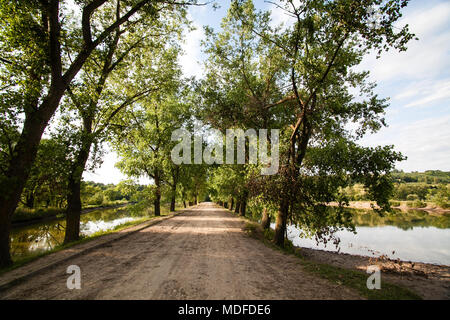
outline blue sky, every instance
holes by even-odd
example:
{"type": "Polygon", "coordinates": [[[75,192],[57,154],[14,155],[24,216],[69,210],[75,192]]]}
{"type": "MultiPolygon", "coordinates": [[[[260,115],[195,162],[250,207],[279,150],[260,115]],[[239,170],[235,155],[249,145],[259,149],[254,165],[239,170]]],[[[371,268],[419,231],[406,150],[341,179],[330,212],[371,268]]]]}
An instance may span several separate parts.
{"type": "MultiPolygon", "coordinates": [[[[385,116],[389,127],[381,129],[378,133],[364,137],[359,143],[368,146],[394,144],[396,149],[408,157],[408,160],[398,163],[397,168],[407,171],[422,171],[432,169],[450,171],[450,1],[412,0],[404,12],[398,26],[408,23],[411,31],[419,37],[419,41],[413,41],[408,46],[408,51],[400,53],[393,50],[376,59],[374,54],[369,53],[359,68],[371,71],[371,80],[378,84],[376,91],[381,97],[390,97],[390,105],[385,116]]],[[[186,35],[186,41],[183,47],[185,54],[180,60],[185,75],[201,77],[202,73],[201,61],[204,57],[201,52],[200,42],[204,35],[202,26],[208,25],[217,30],[220,26],[220,22],[226,13],[230,1],[218,1],[222,8],[215,11],[209,6],[190,8],[190,17],[197,29],[186,35]]],[[[93,173],[84,173],[84,179],[107,183],[116,183],[125,178],[114,166],[118,156],[111,152],[105,156],[103,165],[93,173]]],[[[274,23],[286,22],[287,18],[284,14],[270,3],[255,0],[256,6],[261,9],[271,9],[274,23]]],[[[147,180],[141,179],[142,184],[147,180]]]]}

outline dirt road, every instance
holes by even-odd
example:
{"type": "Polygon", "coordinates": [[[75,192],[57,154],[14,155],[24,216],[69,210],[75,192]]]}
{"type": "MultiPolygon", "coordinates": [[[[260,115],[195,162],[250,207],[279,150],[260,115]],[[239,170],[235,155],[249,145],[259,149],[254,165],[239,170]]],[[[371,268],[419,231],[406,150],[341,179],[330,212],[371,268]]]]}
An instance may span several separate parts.
{"type": "Polygon", "coordinates": [[[104,246],[43,271],[28,280],[0,293],[0,299],[360,299],[359,295],[345,287],[334,284],[303,271],[298,259],[267,247],[259,241],[248,237],[242,230],[244,222],[227,211],[217,207],[210,203],[203,203],[184,213],[104,246]],[[66,270],[69,265],[78,265],[81,270],[81,289],[68,290],[66,284],[68,276],[66,270]]]}

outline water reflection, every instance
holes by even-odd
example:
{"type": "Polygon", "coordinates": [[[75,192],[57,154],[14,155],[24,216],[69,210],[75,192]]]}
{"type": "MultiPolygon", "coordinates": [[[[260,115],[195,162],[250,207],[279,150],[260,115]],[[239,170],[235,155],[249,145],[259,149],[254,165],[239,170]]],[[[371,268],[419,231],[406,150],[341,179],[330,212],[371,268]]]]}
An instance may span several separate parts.
{"type": "Polygon", "coordinates": [[[333,245],[316,244],[315,240],[299,237],[300,230],[294,226],[288,226],[288,237],[296,246],[333,251],[339,251],[345,253],[369,256],[378,256],[385,255],[392,259],[396,259],[446,265],[450,265],[450,215],[433,215],[421,210],[398,211],[381,216],[371,210],[365,210],[351,209],[356,227],[356,234],[346,231],[341,231],[336,234],[342,240],[338,249],[333,245]]]}
{"type": "MultiPolygon", "coordinates": [[[[52,221],[14,229],[11,234],[11,253],[14,258],[27,256],[31,254],[40,253],[51,249],[63,243],[65,227],[66,224],[64,219],[52,221]]],[[[124,223],[138,219],[145,215],[142,213],[138,213],[122,208],[99,210],[90,212],[82,215],[80,221],[80,231],[83,236],[89,236],[97,232],[102,231],[110,230],[124,223]]]]}

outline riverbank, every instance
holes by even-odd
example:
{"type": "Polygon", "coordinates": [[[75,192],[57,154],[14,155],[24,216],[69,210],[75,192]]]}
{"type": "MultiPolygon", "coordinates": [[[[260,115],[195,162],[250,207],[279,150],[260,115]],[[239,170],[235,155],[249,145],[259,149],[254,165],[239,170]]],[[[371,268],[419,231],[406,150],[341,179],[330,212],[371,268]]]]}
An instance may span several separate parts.
{"type": "Polygon", "coordinates": [[[366,272],[368,265],[376,265],[380,267],[382,283],[383,288],[383,279],[410,289],[418,294],[425,299],[429,299],[450,300],[450,266],[438,265],[415,262],[409,262],[398,260],[394,260],[383,257],[370,257],[305,248],[295,248],[296,253],[306,259],[319,263],[326,264],[345,269],[366,272]]]}
{"type": "MultiPolygon", "coordinates": [[[[392,208],[402,210],[400,211],[417,210],[425,211],[431,214],[440,215],[445,215],[450,214],[450,209],[444,209],[430,203],[427,203],[427,207],[418,208],[420,207],[410,207],[407,205],[407,201],[396,201],[401,204],[398,206],[392,206],[392,208]]],[[[356,209],[372,209],[372,204],[377,208],[379,207],[373,202],[367,201],[350,201],[348,207],[356,209]]],[[[328,204],[331,206],[338,206],[338,203],[332,202],[328,204]]]]}
{"type": "MultiPolygon", "coordinates": [[[[285,239],[285,248],[276,247],[272,242],[274,229],[263,231],[259,222],[240,217],[247,222],[246,228],[249,235],[262,241],[267,245],[297,256],[301,259],[303,264],[312,272],[340,283],[345,283],[349,286],[355,288],[368,295],[368,299],[386,299],[390,294],[386,295],[382,290],[366,290],[361,284],[369,276],[366,272],[368,266],[377,265],[381,272],[381,289],[388,287],[393,284],[411,291],[424,299],[431,300],[450,300],[450,266],[390,259],[385,256],[373,257],[294,246],[290,240],[285,239]]],[[[398,295],[395,299],[402,299],[398,295]]],[[[391,291],[396,291],[390,288],[391,291]]]]}
{"type": "MultiPolygon", "coordinates": [[[[47,214],[38,215],[35,217],[23,218],[17,219],[13,219],[12,223],[12,227],[15,228],[31,225],[39,223],[49,222],[57,219],[61,219],[65,217],[65,209],[61,209],[61,211],[52,211],[47,214]]],[[[85,214],[93,211],[100,210],[113,209],[127,206],[128,205],[133,203],[129,202],[127,203],[122,203],[113,205],[105,206],[90,207],[88,208],[82,209],[81,214],[85,214]]]]}

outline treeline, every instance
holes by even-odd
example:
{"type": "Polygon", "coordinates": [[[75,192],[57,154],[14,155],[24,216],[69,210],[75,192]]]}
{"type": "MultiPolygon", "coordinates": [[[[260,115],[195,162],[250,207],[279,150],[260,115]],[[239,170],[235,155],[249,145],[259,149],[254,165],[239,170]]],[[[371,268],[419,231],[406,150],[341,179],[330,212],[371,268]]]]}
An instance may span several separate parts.
{"type": "Polygon", "coordinates": [[[428,170],[424,172],[414,172],[406,173],[402,171],[398,170],[394,170],[392,173],[393,180],[397,182],[409,183],[418,182],[428,184],[434,184],[434,185],[443,183],[446,184],[450,183],[450,172],[448,172],[437,170],[428,170]]]}
{"type": "Polygon", "coordinates": [[[367,133],[375,132],[386,125],[384,115],[388,100],[377,95],[368,80],[368,72],[356,72],[354,67],[360,64],[367,51],[375,51],[380,55],[389,49],[406,50],[406,44],[415,37],[406,26],[400,29],[394,27],[406,3],[401,1],[335,1],[279,1],[274,4],[286,14],[287,24],[274,25],[269,12],[257,10],[251,1],[232,1],[227,15],[222,21],[220,32],[207,27],[204,51],[207,57],[205,78],[198,84],[201,91],[201,120],[223,134],[231,127],[249,133],[254,129],[265,128],[269,133],[267,140],[260,136],[256,148],[259,154],[264,146],[277,146],[280,153],[270,152],[277,157],[250,163],[248,153],[255,149],[256,142],[245,142],[246,155],[244,163],[219,166],[210,171],[211,197],[215,201],[245,215],[257,212],[264,228],[269,228],[271,221],[275,221],[274,243],[284,247],[287,223],[299,226],[307,236],[315,236],[318,241],[329,242],[337,241],[335,231],[354,228],[351,215],[344,208],[350,197],[344,190],[356,184],[362,187],[367,198],[377,203],[381,211],[391,211],[390,200],[394,191],[392,172],[396,162],[405,159],[403,155],[395,151],[393,146],[363,147],[357,144],[358,140],[367,133]],[[278,164],[277,174],[262,175],[260,170],[278,164]],[[375,7],[382,24],[370,23],[375,17],[370,13],[375,7]],[[339,202],[336,210],[328,210],[329,202],[339,202]],[[348,130],[347,123],[355,124],[354,130],[348,130]],[[279,129],[279,136],[273,135],[271,129],[279,129]],[[360,94],[357,100],[352,92],[360,94]]]}
{"type": "MultiPolygon", "coordinates": [[[[133,126],[128,120],[134,119],[133,110],[142,109],[143,98],[154,103],[181,94],[183,80],[177,63],[183,30],[190,30],[190,23],[187,18],[187,8],[196,4],[197,0],[190,0],[181,2],[140,0],[94,1],[1,1],[0,6],[0,106],[1,110],[0,155],[0,268],[12,264],[9,250],[11,221],[20,202],[29,207],[42,206],[66,207],[65,243],[80,239],[80,213],[84,202],[94,204],[116,197],[113,190],[108,194],[98,186],[84,185],[82,179],[83,171],[95,168],[101,161],[103,144],[114,139],[133,126]]],[[[158,170],[153,179],[158,185],[156,195],[160,192],[164,181],[169,181],[158,170]]],[[[130,135],[124,142],[132,144],[134,140],[130,135]]]]}
{"type": "MultiPolygon", "coordinates": [[[[396,205],[399,205],[398,201],[408,201],[408,205],[412,207],[425,207],[427,201],[439,207],[446,209],[450,208],[450,172],[435,170],[428,170],[424,172],[413,172],[407,173],[397,170],[393,170],[390,174],[394,183],[393,188],[392,199],[397,200],[396,205]]],[[[350,201],[370,201],[370,196],[365,190],[363,185],[358,184],[354,184],[345,188],[344,192],[350,201]]]]}
{"type": "MultiPolygon", "coordinates": [[[[390,146],[370,148],[357,145],[358,139],[368,132],[375,132],[385,125],[384,115],[388,99],[378,97],[366,71],[355,71],[366,53],[373,50],[381,54],[389,49],[406,50],[406,45],[414,36],[407,27],[394,27],[406,2],[401,0],[382,2],[376,0],[358,1],[348,0],[280,1],[277,5],[291,22],[276,26],[268,11],[258,11],[250,0],[231,2],[220,33],[206,26],[203,47],[206,58],[204,79],[185,79],[178,63],[184,31],[193,30],[186,11],[198,1],[93,0],[86,1],[46,1],[4,1],[0,3],[0,106],[1,110],[0,163],[0,268],[12,264],[9,248],[11,220],[19,203],[66,206],[65,243],[78,240],[80,235],[80,213],[84,202],[99,203],[106,190],[91,185],[83,186],[82,173],[95,168],[101,162],[103,143],[109,143],[119,156],[118,168],[131,178],[148,177],[152,182],[139,191],[133,183],[127,183],[131,195],[135,194],[140,205],[153,206],[155,215],[160,215],[161,201],[169,200],[173,210],[177,201],[195,203],[210,193],[212,200],[233,203],[244,216],[250,203],[261,212],[266,227],[272,217],[276,216],[275,243],[283,247],[288,222],[298,225],[321,240],[328,241],[339,228],[352,228],[351,216],[340,207],[332,212],[326,208],[331,200],[344,204],[347,199],[342,190],[356,183],[362,184],[370,199],[377,202],[382,210],[389,210],[393,187],[391,173],[396,162],[405,158],[390,146]],[[271,153],[272,158],[250,163],[248,157],[236,165],[207,165],[191,154],[182,154],[185,160],[194,160],[195,165],[173,163],[171,154],[178,142],[172,140],[172,133],[179,127],[201,139],[207,127],[223,134],[228,129],[269,129],[270,137],[258,140],[271,148],[279,143],[279,154],[271,153]],[[271,165],[278,163],[276,175],[261,175],[261,170],[271,165]],[[344,125],[352,121],[358,127],[352,132],[344,125]],[[383,23],[372,23],[375,11],[383,23]],[[83,188],[92,188],[83,201],[83,188]],[[279,130],[279,137],[271,134],[271,129],[279,130]],[[362,95],[354,100],[353,92],[358,92],[362,95]]],[[[188,141],[189,151],[199,146],[209,147],[213,157],[218,161],[221,153],[214,141],[195,139],[188,141]]],[[[244,149],[254,151],[254,145],[246,141],[244,149]]]]}

